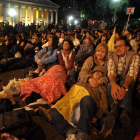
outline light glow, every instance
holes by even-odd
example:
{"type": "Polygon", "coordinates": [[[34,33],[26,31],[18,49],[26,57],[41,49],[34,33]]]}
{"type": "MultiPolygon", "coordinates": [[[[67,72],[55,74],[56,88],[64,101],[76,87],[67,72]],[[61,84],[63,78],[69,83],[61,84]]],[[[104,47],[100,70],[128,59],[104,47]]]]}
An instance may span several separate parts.
{"type": "Polygon", "coordinates": [[[10,7],[8,14],[12,17],[16,16],[17,14],[15,9],[11,8],[10,7]]]}
{"type": "Polygon", "coordinates": [[[78,22],[77,19],[76,21],[75,19],[75,26],[78,22]]]}
{"type": "Polygon", "coordinates": [[[71,16],[67,19],[71,21],[72,19],[73,21],[73,16],[71,16]]]}

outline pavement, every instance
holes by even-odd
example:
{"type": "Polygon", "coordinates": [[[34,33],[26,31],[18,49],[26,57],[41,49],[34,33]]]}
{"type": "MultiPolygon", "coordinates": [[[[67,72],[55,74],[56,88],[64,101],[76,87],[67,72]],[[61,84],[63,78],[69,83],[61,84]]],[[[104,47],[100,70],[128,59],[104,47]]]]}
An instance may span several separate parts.
{"type": "MultiPolygon", "coordinates": [[[[33,131],[29,134],[28,138],[25,139],[27,140],[65,140],[65,138],[57,131],[53,125],[47,122],[43,119],[37,114],[36,113],[32,115],[32,117],[35,127],[33,131]]],[[[116,122],[116,124],[113,130],[112,135],[113,136],[109,136],[104,140],[133,140],[134,137],[137,131],[140,131],[140,110],[134,106],[133,107],[132,116],[131,114],[132,121],[129,129],[127,130],[123,130],[120,126],[119,122],[116,122]]],[[[4,86],[6,86],[8,83],[10,79],[17,78],[23,78],[23,74],[29,72],[30,69],[36,69],[34,68],[29,67],[29,68],[22,69],[9,71],[1,73],[0,72],[0,77],[2,80],[4,86]]],[[[14,96],[14,98],[16,102],[17,107],[21,107],[25,106],[25,103],[22,103],[20,98],[18,96],[14,96]]],[[[94,132],[98,130],[94,128],[91,134],[91,140],[94,140],[95,136],[95,134],[94,132]]]]}

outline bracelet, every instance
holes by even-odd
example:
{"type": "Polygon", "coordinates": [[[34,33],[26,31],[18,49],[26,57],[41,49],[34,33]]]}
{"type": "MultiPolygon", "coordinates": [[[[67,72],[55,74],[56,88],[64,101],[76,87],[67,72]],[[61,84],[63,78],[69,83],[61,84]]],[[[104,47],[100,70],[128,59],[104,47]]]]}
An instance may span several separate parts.
{"type": "Polygon", "coordinates": [[[110,83],[114,81],[116,82],[117,81],[113,79],[113,80],[110,81],[110,83]]]}

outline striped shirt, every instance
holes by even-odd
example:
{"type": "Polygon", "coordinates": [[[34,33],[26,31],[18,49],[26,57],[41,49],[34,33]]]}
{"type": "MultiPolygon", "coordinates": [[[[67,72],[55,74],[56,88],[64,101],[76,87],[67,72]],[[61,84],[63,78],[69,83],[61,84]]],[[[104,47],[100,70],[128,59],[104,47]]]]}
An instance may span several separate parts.
{"type": "MultiPolygon", "coordinates": [[[[126,54],[124,57],[120,57],[118,63],[118,68],[117,72],[116,69],[114,61],[110,58],[109,59],[107,65],[108,72],[108,76],[112,75],[116,75],[114,76],[116,77],[123,74],[124,71],[126,67],[126,54]]],[[[133,59],[131,64],[130,64],[128,72],[126,76],[130,76],[133,77],[134,81],[136,80],[139,69],[139,60],[140,62],[139,57],[137,54],[136,57],[133,59]]]]}

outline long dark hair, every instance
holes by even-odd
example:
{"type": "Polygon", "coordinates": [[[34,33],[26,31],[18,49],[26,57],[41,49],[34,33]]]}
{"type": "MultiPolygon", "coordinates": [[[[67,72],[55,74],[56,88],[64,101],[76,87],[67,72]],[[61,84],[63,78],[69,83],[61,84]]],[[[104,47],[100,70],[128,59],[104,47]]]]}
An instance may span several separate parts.
{"type": "Polygon", "coordinates": [[[69,44],[70,48],[70,50],[73,50],[74,46],[73,42],[69,39],[64,39],[63,41],[63,45],[66,40],[69,44]]]}
{"type": "Polygon", "coordinates": [[[52,54],[54,50],[58,48],[58,42],[59,42],[57,37],[51,37],[52,39],[52,49],[51,54],[52,54]]]}

